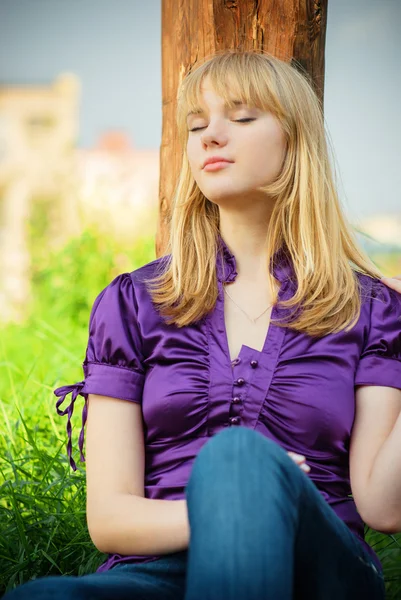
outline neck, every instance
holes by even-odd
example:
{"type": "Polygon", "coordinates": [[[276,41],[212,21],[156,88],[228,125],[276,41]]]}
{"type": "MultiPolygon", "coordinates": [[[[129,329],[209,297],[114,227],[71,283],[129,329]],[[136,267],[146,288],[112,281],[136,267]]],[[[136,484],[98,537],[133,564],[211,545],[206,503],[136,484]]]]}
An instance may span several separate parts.
{"type": "Polygon", "coordinates": [[[265,198],[260,202],[256,201],[248,203],[248,211],[236,211],[232,206],[230,211],[220,207],[220,234],[229,249],[235,257],[238,272],[243,274],[264,275],[268,270],[268,266],[266,260],[266,250],[267,234],[273,207],[272,203],[265,198]]]}
{"type": "Polygon", "coordinates": [[[224,231],[220,231],[220,234],[228,248],[235,258],[237,271],[241,276],[241,278],[252,279],[263,277],[268,271],[268,267],[266,255],[266,230],[255,232],[248,231],[242,235],[233,231],[227,233],[224,231]]]}

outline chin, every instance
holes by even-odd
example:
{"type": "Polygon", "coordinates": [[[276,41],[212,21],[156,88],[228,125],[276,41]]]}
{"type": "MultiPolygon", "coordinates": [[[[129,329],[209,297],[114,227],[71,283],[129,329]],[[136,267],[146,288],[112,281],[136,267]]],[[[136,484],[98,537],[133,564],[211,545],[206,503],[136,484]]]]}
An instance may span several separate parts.
{"type": "Polygon", "coordinates": [[[208,194],[204,194],[210,201],[223,207],[228,207],[241,201],[241,191],[229,191],[231,192],[224,191],[218,192],[214,191],[213,193],[208,194]]]}

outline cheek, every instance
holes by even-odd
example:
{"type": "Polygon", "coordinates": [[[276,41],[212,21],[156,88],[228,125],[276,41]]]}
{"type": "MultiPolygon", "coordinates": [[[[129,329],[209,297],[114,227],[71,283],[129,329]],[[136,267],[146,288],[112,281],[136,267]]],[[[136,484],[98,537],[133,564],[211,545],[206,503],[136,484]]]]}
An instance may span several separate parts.
{"type": "Polygon", "coordinates": [[[281,135],[274,135],[270,134],[261,136],[253,140],[244,150],[243,156],[244,156],[251,172],[258,175],[262,178],[267,175],[272,175],[278,172],[281,167],[283,161],[285,144],[281,135]]]}
{"type": "Polygon", "coordinates": [[[193,177],[197,183],[198,183],[200,176],[201,178],[201,174],[199,171],[199,167],[198,163],[200,159],[196,160],[189,154],[188,155],[188,162],[190,171],[193,177]]]}
{"type": "Polygon", "coordinates": [[[197,154],[194,142],[190,137],[189,139],[186,146],[186,151],[189,163],[190,163],[191,167],[195,164],[196,160],[196,156],[197,154]]]}
{"type": "Polygon", "coordinates": [[[194,145],[189,142],[186,147],[186,151],[189,167],[193,177],[195,181],[199,186],[202,173],[199,166],[200,162],[199,154],[194,147],[194,145]]]}

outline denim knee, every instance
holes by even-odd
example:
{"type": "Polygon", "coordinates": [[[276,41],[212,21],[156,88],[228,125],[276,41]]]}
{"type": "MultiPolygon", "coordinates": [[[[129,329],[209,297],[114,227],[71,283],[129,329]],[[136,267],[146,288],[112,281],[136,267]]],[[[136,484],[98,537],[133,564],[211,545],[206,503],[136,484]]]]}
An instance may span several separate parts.
{"type": "MultiPolygon", "coordinates": [[[[289,475],[294,471],[293,467],[299,469],[281,446],[259,432],[243,426],[239,426],[222,430],[209,439],[199,452],[194,462],[188,484],[201,473],[200,477],[203,481],[208,474],[217,481],[219,474],[225,474],[232,464],[236,466],[240,464],[253,469],[257,464],[259,460],[264,469],[269,469],[270,462],[276,466],[287,471],[289,475]]],[[[273,473],[278,469],[270,469],[273,473]]]]}
{"type": "Polygon", "coordinates": [[[186,495],[191,521],[195,515],[212,501],[215,507],[218,502],[225,504],[227,497],[259,498],[263,499],[262,513],[268,503],[278,501],[296,510],[305,484],[306,476],[280,445],[260,433],[245,427],[224,430],[214,435],[201,449],[195,459],[186,488],[186,495]]]}
{"type": "Polygon", "coordinates": [[[284,450],[280,445],[259,432],[244,426],[236,426],[234,427],[228,427],[214,435],[202,448],[197,457],[220,450],[224,452],[226,449],[231,457],[236,452],[243,456],[253,459],[255,456],[255,452],[262,451],[266,459],[280,460],[289,458],[284,450]]]}

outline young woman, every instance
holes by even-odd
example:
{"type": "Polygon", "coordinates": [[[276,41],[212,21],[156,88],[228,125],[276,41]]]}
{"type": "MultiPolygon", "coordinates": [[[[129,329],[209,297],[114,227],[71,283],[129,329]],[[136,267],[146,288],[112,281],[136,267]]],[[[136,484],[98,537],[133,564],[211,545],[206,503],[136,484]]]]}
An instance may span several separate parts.
{"type": "Polygon", "coordinates": [[[29,582],[10,592],[7,598],[192,599],[350,599],[381,600],[385,596],[382,564],[364,538],[364,524],[387,533],[401,530],[401,296],[401,282],[395,277],[386,286],[379,271],[359,247],[341,210],[330,166],[321,107],[306,77],[290,65],[267,54],[235,51],[217,54],[189,73],[181,85],[178,101],[177,124],[184,150],[171,213],[168,254],[134,271],[117,276],[96,298],[91,313],[83,382],[56,389],[58,414],[68,414],[68,454],[72,468],[70,418],[78,393],[86,399],[79,445],[82,455],[84,426],[87,419],[87,524],[94,545],[109,556],[96,572],[80,577],[52,576],[29,582]],[[62,412],[59,406],[72,391],[72,403],[62,412]]]}

